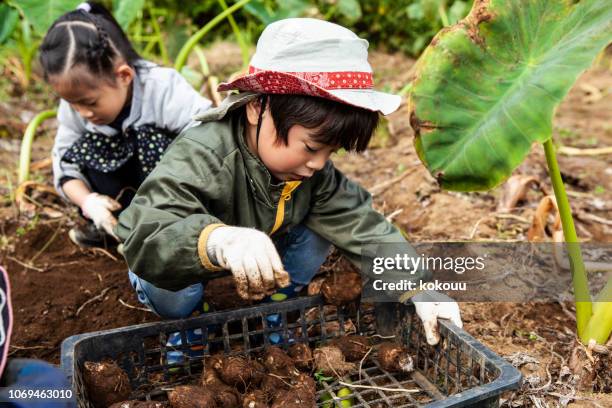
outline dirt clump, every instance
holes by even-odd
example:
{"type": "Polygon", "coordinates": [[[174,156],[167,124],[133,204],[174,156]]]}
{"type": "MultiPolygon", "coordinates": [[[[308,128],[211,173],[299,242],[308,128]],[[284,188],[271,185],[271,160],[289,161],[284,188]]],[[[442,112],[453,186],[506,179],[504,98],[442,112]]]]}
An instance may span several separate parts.
{"type": "Polygon", "coordinates": [[[355,364],[346,361],[342,352],[337,346],[324,346],[314,350],[314,363],[316,371],[320,371],[327,376],[342,376],[347,373],[356,369],[355,364]]]}
{"type": "Polygon", "coordinates": [[[591,392],[595,391],[604,393],[608,393],[612,392],[612,372],[609,365],[612,364],[612,356],[607,352],[602,354],[595,352],[587,353],[588,349],[581,344],[575,344],[569,360],[569,367],[573,373],[573,377],[572,381],[578,390],[591,392]]]}
{"type": "Polygon", "coordinates": [[[364,336],[344,336],[338,338],[331,342],[331,344],[339,348],[347,361],[354,362],[362,360],[368,352],[370,348],[370,342],[368,338],[364,336]]]}
{"type": "Polygon", "coordinates": [[[313,357],[312,351],[308,344],[304,343],[296,343],[291,346],[288,351],[288,355],[292,358],[294,363],[297,368],[304,371],[308,371],[312,367],[313,357]]]}
{"type": "Polygon", "coordinates": [[[390,372],[409,372],[414,370],[414,363],[406,348],[393,342],[387,342],[380,344],[378,350],[378,362],[383,369],[390,372]]]}
{"type": "Polygon", "coordinates": [[[190,385],[176,386],[173,390],[168,392],[168,399],[172,408],[216,408],[218,407],[212,387],[208,388],[190,385]]]}
{"type": "Polygon", "coordinates": [[[321,292],[326,302],[327,303],[338,306],[349,304],[357,300],[361,296],[362,284],[361,277],[359,274],[349,271],[339,271],[331,274],[324,280],[321,286],[321,292]]]}
{"type": "Polygon", "coordinates": [[[132,391],[128,375],[115,362],[109,361],[101,362],[84,362],[84,381],[89,395],[89,399],[96,408],[105,408],[117,402],[124,401],[128,399],[132,391]]]}

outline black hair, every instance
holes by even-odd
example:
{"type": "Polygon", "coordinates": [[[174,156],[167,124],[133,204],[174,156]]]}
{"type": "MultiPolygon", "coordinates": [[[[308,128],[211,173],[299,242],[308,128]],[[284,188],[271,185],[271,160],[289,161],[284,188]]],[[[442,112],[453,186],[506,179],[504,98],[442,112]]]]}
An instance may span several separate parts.
{"type": "Polygon", "coordinates": [[[361,152],[365,150],[379,122],[379,113],[377,112],[318,97],[302,95],[271,94],[262,96],[264,110],[267,99],[277,135],[277,140],[286,145],[288,144],[288,134],[291,127],[298,124],[312,131],[311,136],[315,141],[326,145],[342,147],[347,151],[361,152]]]}
{"type": "Polygon", "coordinates": [[[114,66],[117,57],[122,58],[127,64],[136,70],[136,64],[141,58],[131,44],[126,35],[110,12],[101,4],[93,2],[81,3],[89,12],[80,7],[61,16],[55,21],[46,34],[40,47],[40,54],[39,59],[44,72],[44,77],[47,82],[50,76],[61,74],[74,67],[80,65],[84,67],[95,77],[102,77],[106,79],[113,79],[114,66]]]}

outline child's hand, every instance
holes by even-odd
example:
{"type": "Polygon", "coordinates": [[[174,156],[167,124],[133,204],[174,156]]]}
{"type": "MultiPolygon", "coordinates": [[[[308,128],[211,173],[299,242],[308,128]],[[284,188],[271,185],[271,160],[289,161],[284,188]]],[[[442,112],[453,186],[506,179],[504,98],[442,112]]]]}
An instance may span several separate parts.
{"type": "Polygon", "coordinates": [[[276,287],[287,287],[290,283],[290,279],[282,264],[280,257],[271,239],[263,232],[250,228],[226,226],[217,228],[211,232],[207,242],[207,252],[210,258],[220,266],[231,271],[235,280],[239,296],[245,299],[259,300],[275,292],[276,287]]]}
{"type": "Polygon", "coordinates": [[[435,345],[439,342],[440,338],[437,325],[437,319],[440,318],[450,319],[452,323],[461,328],[462,324],[459,307],[457,303],[451,298],[441,293],[431,291],[429,292],[422,292],[412,297],[412,302],[414,303],[417,314],[423,323],[424,328],[428,344],[435,345]]]}
{"type": "Polygon", "coordinates": [[[90,193],[84,200],[81,208],[84,215],[93,221],[96,227],[103,230],[108,234],[118,240],[113,231],[113,229],[117,223],[117,219],[113,216],[112,212],[121,209],[121,205],[116,201],[108,196],[97,193],[90,193]]]}

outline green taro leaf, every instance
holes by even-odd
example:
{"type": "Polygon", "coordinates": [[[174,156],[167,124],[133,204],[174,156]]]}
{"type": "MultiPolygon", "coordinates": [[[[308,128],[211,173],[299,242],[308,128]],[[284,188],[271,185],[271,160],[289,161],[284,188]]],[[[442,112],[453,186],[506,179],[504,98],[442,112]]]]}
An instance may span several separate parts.
{"type": "Polygon", "coordinates": [[[337,4],[338,10],[344,16],[351,21],[356,21],[362,17],[362,12],[361,7],[358,0],[338,0],[337,4]]]}
{"type": "Polygon", "coordinates": [[[262,0],[252,1],[244,6],[245,10],[260,20],[265,26],[279,20],[289,18],[298,17],[303,15],[309,7],[307,0],[277,0],[275,10],[268,9],[262,0]]]}
{"type": "Polygon", "coordinates": [[[67,12],[76,8],[82,1],[80,0],[16,0],[11,3],[15,5],[24,13],[26,18],[33,27],[36,33],[41,36],[44,36],[47,30],[56,19],[67,12]]]}
{"type": "Polygon", "coordinates": [[[131,23],[137,16],[139,12],[143,9],[146,0],[114,0],[114,16],[125,32],[131,23]]]}
{"type": "Polygon", "coordinates": [[[612,0],[584,0],[573,6],[566,0],[481,0],[475,2],[468,16],[457,24],[440,31],[420,58],[410,93],[411,123],[415,131],[415,147],[420,158],[445,189],[462,191],[483,190],[492,188],[504,181],[525,158],[534,142],[544,142],[550,138],[554,111],[581,72],[589,66],[598,52],[612,40],[612,0]]]}
{"type": "Polygon", "coordinates": [[[14,30],[16,26],[18,21],[19,15],[18,11],[14,8],[6,4],[0,4],[0,44],[3,44],[10,37],[14,30]]]}

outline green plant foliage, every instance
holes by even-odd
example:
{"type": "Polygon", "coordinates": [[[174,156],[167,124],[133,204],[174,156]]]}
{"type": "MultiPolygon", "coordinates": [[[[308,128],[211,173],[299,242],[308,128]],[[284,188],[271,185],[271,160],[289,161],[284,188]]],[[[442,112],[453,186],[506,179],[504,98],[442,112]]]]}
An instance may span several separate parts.
{"type": "Polygon", "coordinates": [[[612,39],[612,1],[584,0],[573,6],[562,0],[492,0],[477,2],[467,17],[455,26],[442,30],[422,55],[410,93],[411,122],[416,132],[415,145],[420,158],[445,189],[462,191],[487,190],[503,182],[524,159],[534,142],[544,142],[551,137],[553,113],[580,73],[589,66],[596,55],[612,39]]]}
{"type": "Polygon", "coordinates": [[[344,16],[351,21],[355,21],[362,18],[362,12],[360,4],[358,0],[337,0],[337,6],[338,12],[344,16]]]}
{"type": "Polygon", "coordinates": [[[309,2],[305,0],[280,0],[275,2],[263,0],[257,0],[251,2],[243,8],[258,19],[262,23],[266,25],[279,20],[289,18],[302,16],[309,7],[309,2]]]}
{"type": "Polygon", "coordinates": [[[18,11],[14,8],[6,4],[0,4],[0,44],[4,44],[8,39],[14,31],[18,21],[19,17],[18,11]]]}
{"type": "Polygon", "coordinates": [[[391,51],[399,50],[410,55],[417,56],[427,45],[435,34],[445,25],[452,24],[465,16],[471,4],[471,0],[360,0],[361,17],[354,19],[344,14],[338,3],[325,0],[319,0],[315,2],[324,18],[347,26],[366,39],[374,46],[383,47],[391,51]]]}
{"type": "Polygon", "coordinates": [[[25,17],[32,26],[34,30],[39,36],[43,36],[54,21],[63,14],[70,10],[74,9],[77,5],[81,3],[81,0],[15,0],[12,4],[19,8],[23,13],[25,17]]]}
{"type": "Polygon", "coordinates": [[[123,30],[127,30],[130,25],[137,17],[141,13],[143,9],[145,4],[145,0],[115,0],[113,3],[113,12],[114,16],[123,29],[123,30]]]}

